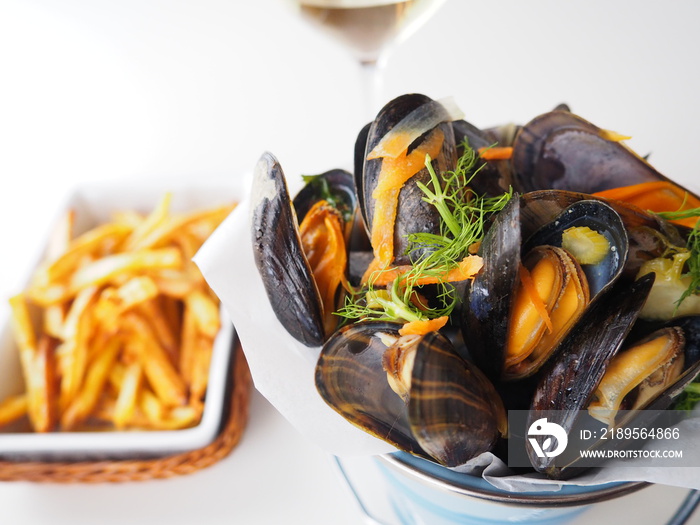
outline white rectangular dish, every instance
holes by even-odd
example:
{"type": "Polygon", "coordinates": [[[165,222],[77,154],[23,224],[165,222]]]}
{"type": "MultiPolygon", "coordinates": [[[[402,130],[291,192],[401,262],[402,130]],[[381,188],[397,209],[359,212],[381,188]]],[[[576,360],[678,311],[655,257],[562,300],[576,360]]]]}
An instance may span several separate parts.
{"type": "MultiPolygon", "coordinates": [[[[89,460],[157,457],[202,448],[213,441],[220,430],[225,410],[230,364],[235,337],[235,331],[228,317],[221,307],[221,328],[214,342],[204,408],[200,422],[194,427],[178,430],[95,431],[37,433],[0,430],[0,458],[15,460],[89,460]]],[[[78,188],[67,200],[62,210],[74,209],[75,213],[75,235],[79,234],[96,225],[110,220],[111,213],[120,210],[133,210],[146,213],[153,209],[165,192],[172,192],[172,212],[182,212],[223,205],[238,200],[237,191],[229,184],[198,181],[196,185],[183,183],[141,184],[107,184],[78,188]]],[[[24,388],[18,352],[15,344],[9,320],[5,319],[0,334],[0,399],[22,392],[24,388]]],[[[47,224],[48,231],[53,224],[47,224]]]]}

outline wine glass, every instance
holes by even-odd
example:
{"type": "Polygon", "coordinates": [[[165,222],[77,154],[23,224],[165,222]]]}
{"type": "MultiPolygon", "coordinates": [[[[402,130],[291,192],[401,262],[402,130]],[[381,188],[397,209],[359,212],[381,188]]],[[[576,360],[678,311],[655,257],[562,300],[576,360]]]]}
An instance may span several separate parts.
{"type": "Polygon", "coordinates": [[[301,16],[312,25],[324,31],[346,46],[358,62],[362,76],[361,80],[365,116],[369,119],[373,119],[381,103],[382,74],[388,56],[393,48],[402,42],[428,20],[446,0],[293,0],[301,16]]]}

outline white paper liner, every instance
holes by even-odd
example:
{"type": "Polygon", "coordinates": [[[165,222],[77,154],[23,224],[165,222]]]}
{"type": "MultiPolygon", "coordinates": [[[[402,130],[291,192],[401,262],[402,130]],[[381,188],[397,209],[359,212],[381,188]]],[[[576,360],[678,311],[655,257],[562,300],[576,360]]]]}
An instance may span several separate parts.
{"type": "MultiPolygon", "coordinates": [[[[364,432],[351,424],[326,405],[314,387],[314,367],[320,349],[306,347],[291,337],[278,321],[270,305],[253,258],[248,198],[226,219],[202,247],[195,260],[212,289],[216,292],[236,327],[249,365],[255,386],[299,432],[330,453],[338,456],[375,455],[396,451],[394,447],[364,432]]],[[[590,470],[570,481],[552,481],[539,474],[514,475],[500,459],[489,453],[485,453],[456,470],[482,477],[494,487],[512,492],[557,491],[564,485],[597,485],[611,482],[642,481],[682,487],[700,489],[700,465],[676,468],[639,466],[640,461],[627,460],[590,470]]],[[[700,413],[680,424],[680,439],[673,441],[671,448],[684,451],[689,457],[700,458],[700,413]]],[[[290,195],[295,195],[301,185],[301,181],[288,180],[290,195]]]]}

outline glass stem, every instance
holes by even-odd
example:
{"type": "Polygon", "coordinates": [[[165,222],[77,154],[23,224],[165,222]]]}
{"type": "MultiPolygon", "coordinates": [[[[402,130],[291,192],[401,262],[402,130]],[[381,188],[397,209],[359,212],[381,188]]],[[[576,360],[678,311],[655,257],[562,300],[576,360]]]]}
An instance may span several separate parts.
{"type": "Polygon", "coordinates": [[[381,59],[375,59],[373,60],[363,60],[359,61],[361,73],[361,86],[363,98],[363,110],[365,121],[372,121],[381,107],[383,65],[381,59]]]}

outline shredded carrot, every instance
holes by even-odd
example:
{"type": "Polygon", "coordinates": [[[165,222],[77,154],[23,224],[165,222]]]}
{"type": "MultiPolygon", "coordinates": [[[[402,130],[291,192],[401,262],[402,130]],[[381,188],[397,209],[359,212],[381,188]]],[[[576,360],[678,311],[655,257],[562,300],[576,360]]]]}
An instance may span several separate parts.
{"type": "Polygon", "coordinates": [[[479,156],[485,160],[508,160],[512,158],[513,151],[513,147],[502,147],[495,146],[491,147],[483,147],[478,149],[479,156]]]}
{"type": "MultiPolygon", "coordinates": [[[[655,181],[605,190],[592,194],[599,197],[627,202],[645,210],[650,210],[654,212],[670,212],[681,211],[700,207],[700,200],[682,188],[668,181],[655,181]]],[[[690,218],[670,221],[691,228],[696,224],[697,218],[690,218]]]]}
{"type": "Polygon", "coordinates": [[[527,294],[530,300],[545,324],[550,334],[553,330],[553,325],[546,307],[541,298],[536,288],[529,271],[525,267],[521,265],[520,270],[520,280],[524,290],[527,294]]]}
{"type": "MultiPolygon", "coordinates": [[[[419,277],[414,283],[416,286],[431,284],[435,284],[441,282],[452,282],[461,281],[473,278],[483,265],[483,259],[477,255],[471,255],[466,257],[454,268],[442,274],[419,277]]],[[[378,271],[381,267],[379,262],[375,259],[370,265],[363,278],[363,283],[367,282],[371,278],[371,283],[376,286],[385,286],[389,284],[399,277],[410,271],[412,267],[407,265],[395,266],[382,271],[378,271]]]]}
{"type": "Polygon", "coordinates": [[[444,316],[429,320],[419,320],[405,323],[399,330],[399,334],[402,336],[407,335],[424,335],[431,332],[440,330],[448,322],[448,316],[444,316]]]}
{"type": "Polygon", "coordinates": [[[422,311],[427,311],[429,308],[427,299],[423,295],[419,293],[415,290],[412,290],[409,299],[412,304],[418,309],[422,311]]]}
{"type": "Polygon", "coordinates": [[[389,157],[383,159],[377,184],[371,195],[374,200],[374,212],[371,233],[371,242],[375,255],[383,264],[390,264],[394,257],[394,227],[398,205],[399,194],[405,182],[421,170],[425,165],[426,153],[432,158],[438,157],[444,141],[444,133],[437,127],[423,143],[409,154],[403,154],[395,158],[389,157]]]}

